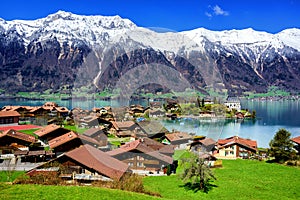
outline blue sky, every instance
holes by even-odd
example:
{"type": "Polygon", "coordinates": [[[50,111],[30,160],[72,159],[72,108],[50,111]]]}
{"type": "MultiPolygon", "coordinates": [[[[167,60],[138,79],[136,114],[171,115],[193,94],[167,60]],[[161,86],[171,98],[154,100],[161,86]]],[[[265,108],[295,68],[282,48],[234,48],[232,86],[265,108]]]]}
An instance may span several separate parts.
{"type": "Polygon", "coordinates": [[[35,19],[47,16],[49,14],[62,10],[72,12],[76,14],[93,15],[119,15],[124,18],[128,18],[139,26],[148,27],[159,27],[179,31],[192,29],[202,27],[212,30],[222,30],[251,28],[261,31],[266,31],[272,33],[276,33],[287,28],[300,28],[300,0],[204,0],[188,0],[184,1],[174,0],[77,0],[2,0],[0,6],[0,18],[7,20],[20,19],[35,19]]]}

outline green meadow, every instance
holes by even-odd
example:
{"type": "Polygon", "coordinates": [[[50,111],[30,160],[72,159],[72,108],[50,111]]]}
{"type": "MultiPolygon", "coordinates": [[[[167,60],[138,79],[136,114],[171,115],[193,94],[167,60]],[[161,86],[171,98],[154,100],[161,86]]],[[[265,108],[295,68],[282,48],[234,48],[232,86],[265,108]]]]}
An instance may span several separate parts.
{"type": "Polygon", "coordinates": [[[31,185],[18,185],[0,184],[0,199],[95,199],[137,199],[180,199],[184,200],[195,199],[243,199],[247,200],[256,199],[300,199],[300,167],[291,167],[278,164],[252,160],[223,160],[223,167],[214,169],[214,174],[218,180],[211,182],[210,189],[206,194],[196,188],[192,188],[185,185],[176,175],[156,177],[146,177],[143,179],[145,190],[161,194],[162,198],[155,197],[134,193],[117,190],[106,189],[89,186],[53,186],[31,185]]]}

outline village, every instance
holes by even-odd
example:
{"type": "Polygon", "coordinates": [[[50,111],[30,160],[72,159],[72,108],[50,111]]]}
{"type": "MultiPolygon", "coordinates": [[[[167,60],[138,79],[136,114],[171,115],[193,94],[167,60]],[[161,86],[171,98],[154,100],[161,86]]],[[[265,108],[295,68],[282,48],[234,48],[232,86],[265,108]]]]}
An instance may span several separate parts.
{"type": "MultiPolygon", "coordinates": [[[[174,100],[169,100],[164,103],[152,101],[148,107],[137,105],[131,105],[127,107],[114,108],[110,107],[93,108],[92,110],[84,110],[80,108],[69,109],[58,105],[54,102],[48,102],[43,105],[35,107],[31,106],[4,106],[0,112],[0,171],[25,171],[28,176],[33,176],[39,174],[46,174],[59,173],[59,177],[66,182],[90,183],[94,181],[119,180],[126,174],[131,173],[146,176],[163,176],[175,173],[179,161],[173,158],[175,151],[182,150],[192,152],[206,161],[210,167],[222,167],[222,159],[267,159],[267,152],[258,148],[257,141],[233,135],[230,137],[216,140],[203,136],[194,136],[188,133],[175,130],[169,131],[159,123],[159,119],[166,117],[173,119],[183,114],[182,107],[174,100]]],[[[234,112],[235,119],[242,119],[246,116],[253,116],[247,111],[242,112],[240,103],[235,99],[227,101],[224,105],[229,113],[234,112]]],[[[198,118],[213,118],[219,115],[215,112],[206,108],[211,106],[214,102],[202,100],[199,106],[198,118]]],[[[300,137],[291,139],[295,145],[300,145],[300,137]]]]}

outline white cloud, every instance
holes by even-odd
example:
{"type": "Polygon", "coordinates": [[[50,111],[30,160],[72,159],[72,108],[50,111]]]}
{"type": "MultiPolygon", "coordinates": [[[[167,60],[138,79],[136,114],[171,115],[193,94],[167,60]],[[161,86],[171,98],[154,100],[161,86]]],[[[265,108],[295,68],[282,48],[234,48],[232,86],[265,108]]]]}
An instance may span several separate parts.
{"type": "Polygon", "coordinates": [[[212,16],[212,14],[208,12],[205,12],[205,15],[211,18],[212,16]]]}
{"type": "Polygon", "coordinates": [[[213,7],[210,5],[207,7],[211,10],[207,12],[205,12],[205,15],[210,18],[212,18],[214,16],[228,16],[229,14],[229,12],[224,10],[218,5],[213,6],[213,7]]]}
{"type": "Polygon", "coordinates": [[[213,7],[213,10],[215,15],[219,15],[228,16],[229,14],[229,12],[228,11],[224,11],[220,6],[216,5],[213,7]]]}

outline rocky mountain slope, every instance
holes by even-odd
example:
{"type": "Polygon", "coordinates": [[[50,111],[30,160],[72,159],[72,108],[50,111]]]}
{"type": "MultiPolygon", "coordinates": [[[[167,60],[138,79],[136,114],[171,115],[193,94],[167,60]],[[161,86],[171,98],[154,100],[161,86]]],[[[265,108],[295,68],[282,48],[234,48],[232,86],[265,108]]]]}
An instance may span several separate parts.
{"type": "Polygon", "coordinates": [[[300,29],[288,29],[276,34],[256,31],[251,29],[220,31],[211,31],[203,28],[177,33],[173,32],[161,33],[137,26],[129,20],[116,16],[83,16],[61,11],[43,18],[31,21],[18,20],[10,21],[0,20],[0,88],[8,92],[25,91],[43,91],[49,89],[59,91],[64,85],[70,88],[79,87],[86,85],[95,86],[100,90],[107,88],[117,88],[135,90],[149,84],[154,83],[168,89],[178,89],[183,90],[188,87],[200,90],[215,88],[222,90],[226,90],[231,94],[240,94],[246,91],[264,92],[270,86],[277,86],[283,89],[295,92],[300,91],[300,29]]]}

